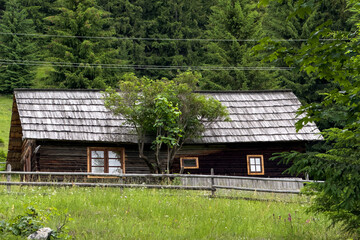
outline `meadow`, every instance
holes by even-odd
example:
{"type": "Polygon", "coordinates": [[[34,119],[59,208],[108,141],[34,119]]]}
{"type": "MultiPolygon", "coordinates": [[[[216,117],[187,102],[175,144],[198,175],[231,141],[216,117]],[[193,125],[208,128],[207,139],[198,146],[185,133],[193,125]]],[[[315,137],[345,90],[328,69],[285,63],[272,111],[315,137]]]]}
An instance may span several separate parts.
{"type": "Polygon", "coordinates": [[[6,152],[7,152],[8,143],[10,126],[11,119],[12,105],[12,96],[8,95],[0,95],[0,137],[4,142],[4,146],[0,146],[0,151],[2,150],[6,152]]]}
{"type": "MultiPolygon", "coordinates": [[[[77,239],[344,239],[338,228],[328,228],[329,224],[328,220],[321,215],[306,213],[307,198],[295,195],[288,199],[285,195],[268,195],[267,201],[251,200],[246,200],[238,198],[213,198],[209,197],[209,192],[191,191],[137,189],[93,188],[80,188],[76,187],[64,188],[34,187],[12,187],[12,192],[8,193],[5,186],[0,186],[0,221],[14,217],[23,213],[26,207],[31,206],[40,211],[50,211],[55,209],[61,213],[50,219],[47,225],[53,228],[62,224],[66,213],[71,215],[72,220],[66,223],[69,234],[77,239]],[[280,201],[285,198],[292,201],[280,201]]],[[[258,197],[260,193],[247,193],[247,197],[258,197]]]]}

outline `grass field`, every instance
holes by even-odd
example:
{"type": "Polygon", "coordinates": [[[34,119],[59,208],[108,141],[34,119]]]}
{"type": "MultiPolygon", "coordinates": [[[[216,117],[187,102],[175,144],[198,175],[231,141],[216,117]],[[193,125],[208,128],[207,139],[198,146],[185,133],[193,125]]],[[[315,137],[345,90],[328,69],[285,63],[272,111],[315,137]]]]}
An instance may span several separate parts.
{"type": "MultiPolygon", "coordinates": [[[[344,237],[337,228],[328,228],[329,222],[322,216],[309,214],[305,212],[307,204],[302,203],[305,199],[298,197],[292,199],[296,201],[291,203],[272,201],[262,201],[216,198],[208,198],[208,192],[196,192],[168,190],[131,189],[78,188],[13,187],[13,192],[8,194],[5,187],[0,186],[0,221],[8,219],[24,212],[25,206],[33,206],[37,209],[45,210],[51,208],[55,208],[61,212],[68,212],[73,220],[68,223],[69,233],[77,239],[343,239],[344,237]]],[[[61,223],[61,216],[50,219],[48,226],[53,228],[61,223]]]]}
{"type": "Polygon", "coordinates": [[[11,118],[12,104],[12,96],[8,96],[0,95],[0,139],[4,140],[4,144],[5,143],[3,147],[0,146],[0,150],[4,150],[6,153],[7,151],[9,134],[11,118]]]}

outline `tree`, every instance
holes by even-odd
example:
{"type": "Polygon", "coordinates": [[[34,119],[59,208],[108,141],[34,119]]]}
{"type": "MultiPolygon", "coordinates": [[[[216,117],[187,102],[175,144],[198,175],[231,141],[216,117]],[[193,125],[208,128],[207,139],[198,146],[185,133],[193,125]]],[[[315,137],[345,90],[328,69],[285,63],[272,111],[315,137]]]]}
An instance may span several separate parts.
{"type": "MultiPolygon", "coordinates": [[[[360,236],[360,93],[360,71],[359,67],[360,57],[360,45],[359,24],[356,24],[356,32],[344,32],[334,31],[323,25],[313,32],[306,43],[298,50],[296,55],[287,56],[288,63],[299,64],[299,70],[303,71],[310,76],[325,80],[333,84],[334,88],[324,94],[324,100],[319,103],[311,103],[301,108],[299,114],[307,115],[296,124],[298,130],[310,121],[321,122],[323,118],[328,118],[330,113],[333,120],[336,120],[334,126],[323,130],[322,134],[327,144],[328,148],[320,152],[315,151],[304,153],[295,152],[287,153],[282,153],[278,155],[284,162],[293,164],[288,171],[294,174],[303,174],[307,173],[316,180],[325,180],[325,183],[315,183],[305,186],[308,193],[314,196],[311,209],[316,212],[321,212],[329,216],[333,223],[340,223],[347,232],[360,236]],[[330,38],[334,40],[328,41],[320,40],[330,38]],[[328,110],[337,108],[337,112],[328,110]]],[[[298,7],[296,14],[305,14],[312,11],[314,2],[310,1],[298,7]]],[[[360,9],[356,1],[349,0],[348,3],[351,8],[358,16],[360,9]]],[[[275,55],[290,53],[284,49],[280,49],[275,55]]],[[[360,18],[356,21],[360,24],[360,18]]]]}
{"type": "Polygon", "coordinates": [[[32,84],[33,75],[31,71],[33,67],[26,64],[25,61],[35,59],[36,45],[30,38],[22,36],[14,35],[16,33],[30,34],[35,32],[32,20],[27,18],[27,13],[21,6],[18,0],[9,0],[6,4],[6,9],[0,21],[0,32],[6,33],[6,35],[0,35],[0,58],[3,66],[0,67],[0,92],[7,93],[12,93],[14,88],[26,88],[31,86],[32,84]]]}
{"type": "Polygon", "coordinates": [[[104,93],[105,106],[116,115],[121,114],[134,128],[138,139],[139,157],[145,161],[151,171],[159,173],[170,172],[175,156],[185,142],[190,139],[200,138],[202,133],[205,131],[205,126],[224,119],[228,120],[226,107],[222,106],[220,102],[212,98],[194,92],[199,80],[200,75],[186,72],[179,75],[171,81],[167,79],[156,80],[152,80],[145,77],[139,78],[133,74],[125,75],[124,80],[119,82],[120,94],[110,88],[104,93]],[[150,137],[155,158],[155,163],[144,153],[146,142],[150,137]],[[166,157],[162,156],[161,151],[165,146],[166,152],[166,157]]]}
{"type": "MultiPolygon", "coordinates": [[[[256,8],[256,4],[250,0],[243,1],[235,0],[219,0],[217,4],[211,8],[212,13],[209,17],[206,33],[206,38],[213,39],[232,39],[232,42],[210,42],[205,46],[204,63],[207,65],[215,65],[225,67],[263,67],[266,65],[261,62],[259,57],[251,54],[252,42],[240,41],[235,41],[239,39],[259,39],[261,32],[261,14],[256,8]]],[[[221,71],[214,71],[204,72],[204,83],[202,87],[208,89],[234,89],[232,90],[265,89],[276,88],[276,84],[271,80],[273,79],[268,72],[251,70],[247,71],[225,70],[221,71]]]]}
{"type": "Polygon", "coordinates": [[[94,0],[59,0],[55,2],[57,14],[46,18],[50,25],[48,34],[71,36],[76,36],[78,37],[58,38],[53,38],[51,42],[48,46],[48,56],[47,61],[56,62],[61,62],[59,67],[59,63],[53,64],[52,71],[47,77],[48,83],[56,87],[69,88],[105,88],[106,85],[115,85],[119,76],[120,71],[110,66],[104,66],[98,64],[118,64],[121,62],[117,58],[118,52],[113,47],[114,41],[101,39],[89,39],[82,36],[101,37],[108,37],[113,36],[114,32],[112,28],[110,14],[107,12],[98,8],[94,0]]]}

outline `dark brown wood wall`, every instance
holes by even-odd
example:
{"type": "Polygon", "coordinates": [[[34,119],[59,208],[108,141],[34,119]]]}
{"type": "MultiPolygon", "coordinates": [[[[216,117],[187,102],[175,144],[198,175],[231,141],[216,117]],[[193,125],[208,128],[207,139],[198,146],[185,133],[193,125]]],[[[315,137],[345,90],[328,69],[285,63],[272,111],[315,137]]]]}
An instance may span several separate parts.
{"type": "Polygon", "coordinates": [[[89,143],[65,142],[43,141],[38,141],[37,145],[41,145],[37,158],[39,171],[55,171],[59,172],[63,171],[78,172],[87,172],[87,147],[125,147],[125,163],[126,173],[150,173],[145,163],[141,160],[138,157],[137,145],[118,145],[98,143],[89,143]]]}
{"type": "MultiPolygon", "coordinates": [[[[210,174],[210,169],[214,168],[215,174],[220,175],[236,175],[247,176],[247,164],[246,155],[264,155],[264,164],[265,174],[260,176],[271,177],[283,177],[288,176],[281,173],[288,167],[283,165],[278,165],[276,161],[268,161],[273,153],[292,150],[304,151],[305,147],[305,143],[263,143],[259,144],[238,144],[216,145],[185,145],[174,162],[173,169],[174,174],[180,172],[180,157],[199,157],[199,169],[185,169],[183,173],[202,174],[210,174]]],[[[87,172],[87,147],[125,147],[125,159],[126,173],[149,173],[147,166],[138,156],[137,144],[119,145],[96,143],[88,143],[74,142],[72,143],[66,142],[44,141],[40,142],[38,140],[37,145],[41,145],[39,152],[37,156],[38,162],[38,171],[60,171],[83,172],[87,172]]]]}
{"type": "Polygon", "coordinates": [[[23,144],[22,137],[22,129],[19,115],[16,102],[15,96],[14,95],[13,101],[12,112],[11,123],[9,139],[9,144],[8,148],[7,161],[8,164],[11,164],[13,170],[23,170],[23,163],[21,163],[22,148],[23,144]]]}
{"type": "Polygon", "coordinates": [[[293,142],[285,142],[281,143],[253,143],[247,144],[243,143],[238,144],[216,145],[188,145],[184,147],[177,158],[175,159],[173,168],[175,173],[180,171],[180,157],[198,157],[199,161],[199,169],[184,169],[184,173],[199,174],[210,174],[212,167],[216,175],[229,175],[248,176],[247,167],[247,155],[263,155],[264,159],[264,168],[265,172],[264,175],[255,175],[258,177],[285,177],[290,175],[282,173],[289,167],[283,164],[278,164],[278,161],[272,161],[268,160],[273,156],[273,153],[294,150],[303,152],[305,149],[305,143],[293,142]]]}

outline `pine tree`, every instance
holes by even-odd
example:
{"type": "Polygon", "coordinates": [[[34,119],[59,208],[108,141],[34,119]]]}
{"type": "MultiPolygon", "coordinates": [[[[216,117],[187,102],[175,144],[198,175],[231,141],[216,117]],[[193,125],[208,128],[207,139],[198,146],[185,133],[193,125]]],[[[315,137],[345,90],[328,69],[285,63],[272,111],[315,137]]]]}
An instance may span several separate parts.
{"type": "MultiPolygon", "coordinates": [[[[206,47],[205,64],[210,65],[214,65],[224,67],[258,67],[263,65],[258,57],[252,55],[251,50],[252,44],[245,42],[235,40],[242,39],[255,39],[259,37],[261,32],[261,15],[256,9],[256,5],[250,0],[246,1],[230,0],[219,0],[216,6],[212,7],[212,12],[207,26],[206,37],[212,39],[232,39],[235,41],[229,42],[210,42],[206,47]]],[[[276,87],[268,72],[254,71],[240,71],[230,70],[228,71],[214,71],[204,72],[204,79],[203,88],[211,88],[241,89],[266,89],[276,87]]]]}
{"type": "MultiPolygon", "coordinates": [[[[268,37],[272,39],[307,39],[312,32],[316,31],[316,27],[328,21],[332,30],[350,30],[352,25],[348,23],[350,12],[346,10],[346,0],[340,0],[321,1],[312,8],[310,14],[302,19],[298,16],[288,17],[297,7],[298,1],[292,0],[285,0],[280,3],[274,2],[266,8],[262,24],[263,28],[263,37],[268,37]]],[[[275,77],[281,88],[285,88],[292,89],[297,96],[305,103],[316,102],[321,102],[324,96],[317,94],[329,91],[334,85],[325,80],[310,76],[300,71],[280,71],[275,77]]],[[[288,49],[289,56],[293,55],[302,46],[303,42],[285,41],[280,44],[288,49]]],[[[284,58],[278,58],[273,64],[279,67],[288,66],[284,58]]],[[[298,66],[294,63],[293,67],[298,66]]]]}
{"type": "MultiPolygon", "coordinates": [[[[106,10],[112,13],[115,23],[114,28],[118,37],[157,38],[172,38],[183,39],[202,38],[211,6],[215,0],[201,0],[197,1],[183,0],[160,1],[158,0],[146,0],[133,1],[125,0],[117,1],[111,0],[109,1],[99,0],[99,4],[106,10]]],[[[186,66],[200,65],[203,53],[202,43],[194,41],[167,41],[123,40],[118,43],[122,59],[126,59],[129,64],[138,65],[179,66],[186,66]]],[[[158,79],[163,77],[172,78],[177,75],[177,70],[170,70],[134,69],[136,75],[140,77],[145,75],[154,78],[158,79]]]]}
{"type": "Polygon", "coordinates": [[[12,34],[19,33],[28,34],[35,33],[32,20],[28,19],[26,11],[23,9],[18,0],[9,0],[6,4],[4,13],[0,23],[0,32],[8,33],[4,35],[0,35],[0,57],[2,63],[0,69],[0,92],[5,93],[11,93],[14,88],[26,88],[31,86],[33,77],[32,71],[32,66],[23,61],[35,59],[36,45],[32,39],[25,36],[14,35],[12,34]]]}
{"type": "Polygon", "coordinates": [[[103,10],[99,9],[96,5],[94,0],[58,0],[55,4],[58,14],[45,18],[50,24],[48,34],[71,36],[78,36],[74,38],[53,38],[51,42],[48,46],[48,61],[71,63],[71,66],[61,67],[54,65],[52,70],[48,77],[48,82],[54,86],[65,88],[103,88],[107,85],[114,85],[118,79],[119,70],[107,66],[93,65],[96,64],[117,64],[121,62],[116,59],[118,53],[113,47],[113,40],[95,39],[82,38],[81,36],[89,36],[93,37],[102,36],[111,36],[115,33],[112,28],[110,14],[103,10]]]}

